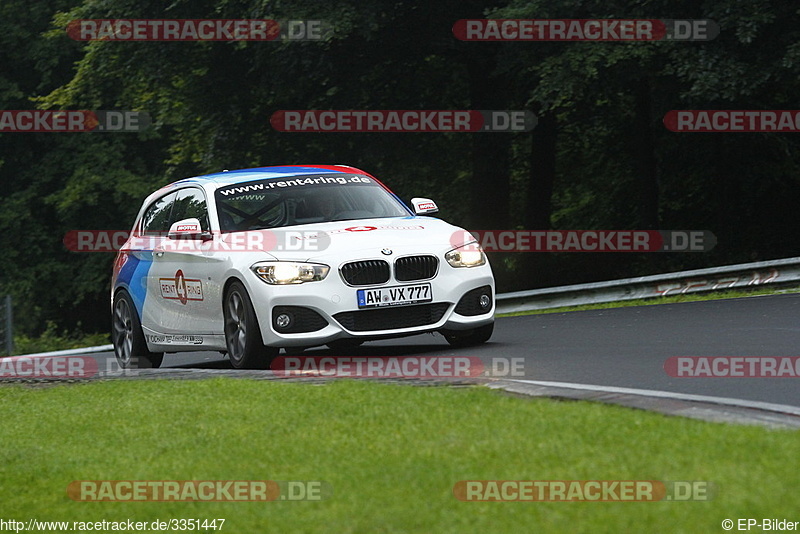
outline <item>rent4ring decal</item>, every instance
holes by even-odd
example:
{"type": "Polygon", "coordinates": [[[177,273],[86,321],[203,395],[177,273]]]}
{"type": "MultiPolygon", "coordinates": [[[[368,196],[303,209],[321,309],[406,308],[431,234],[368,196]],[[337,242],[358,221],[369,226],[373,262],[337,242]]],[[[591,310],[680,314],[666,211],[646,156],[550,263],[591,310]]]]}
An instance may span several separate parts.
{"type": "Polygon", "coordinates": [[[198,279],[186,279],[182,270],[178,270],[173,278],[159,278],[159,285],[162,298],[181,301],[181,304],[185,304],[189,301],[203,301],[202,281],[198,279]]]}

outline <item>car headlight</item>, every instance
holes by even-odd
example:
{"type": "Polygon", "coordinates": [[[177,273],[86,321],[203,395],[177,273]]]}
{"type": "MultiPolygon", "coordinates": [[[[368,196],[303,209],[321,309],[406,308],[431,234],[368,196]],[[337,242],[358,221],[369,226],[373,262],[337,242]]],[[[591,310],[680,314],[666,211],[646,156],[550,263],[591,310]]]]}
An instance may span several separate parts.
{"type": "Polygon", "coordinates": [[[323,280],[327,275],[330,269],[327,265],[319,264],[279,261],[273,262],[261,262],[254,264],[251,268],[262,280],[269,284],[278,285],[298,284],[306,282],[310,282],[323,280]]]}
{"type": "Polygon", "coordinates": [[[450,251],[445,254],[446,261],[453,267],[474,267],[486,264],[486,257],[483,251],[477,242],[472,242],[450,251]]]}

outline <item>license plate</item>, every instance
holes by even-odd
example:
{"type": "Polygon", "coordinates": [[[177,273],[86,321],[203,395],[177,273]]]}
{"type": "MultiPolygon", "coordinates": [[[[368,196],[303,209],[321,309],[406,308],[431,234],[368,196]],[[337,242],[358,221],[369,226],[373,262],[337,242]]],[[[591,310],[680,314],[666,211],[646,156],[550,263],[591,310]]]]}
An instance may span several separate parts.
{"type": "Polygon", "coordinates": [[[359,308],[365,308],[406,305],[424,302],[429,302],[433,300],[431,285],[430,283],[422,284],[381,288],[357,290],[357,298],[359,308]]]}

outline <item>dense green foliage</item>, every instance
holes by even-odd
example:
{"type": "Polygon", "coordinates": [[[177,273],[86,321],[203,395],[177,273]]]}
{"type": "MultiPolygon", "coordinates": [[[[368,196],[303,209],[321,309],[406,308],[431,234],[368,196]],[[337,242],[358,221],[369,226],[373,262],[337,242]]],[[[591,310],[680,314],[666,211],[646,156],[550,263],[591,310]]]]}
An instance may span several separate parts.
{"type": "Polygon", "coordinates": [[[147,111],[156,125],[143,133],[0,134],[0,292],[14,295],[18,329],[27,334],[41,333],[50,319],[63,329],[106,330],[111,254],[71,254],[61,242],[70,229],[128,229],[143,197],[157,186],[182,177],[230,168],[299,163],[347,163],[374,173],[405,199],[425,195],[439,201],[444,219],[471,229],[700,229],[714,231],[720,242],[712,252],[700,254],[500,254],[492,256],[500,291],[580,282],[796,255],[793,237],[800,229],[795,207],[800,203],[798,136],[772,133],[689,134],[668,132],[661,120],[672,109],[795,109],[800,83],[800,29],[797,6],[780,0],[616,0],[442,1],[427,5],[403,1],[360,1],[178,0],[167,4],[150,0],[3,0],[0,4],[0,109],[110,109],[147,111]],[[711,18],[721,26],[721,36],[710,42],[602,43],[468,43],[453,38],[453,22],[467,18],[711,18]],[[510,134],[365,133],[343,134],[280,133],[269,126],[270,114],[279,109],[525,109],[540,116],[534,132],[510,134]],[[81,18],[232,18],[325,19],[334,25],[334,34],[322,42],[76,42],[63,31],[69,21],[81,18]]]}

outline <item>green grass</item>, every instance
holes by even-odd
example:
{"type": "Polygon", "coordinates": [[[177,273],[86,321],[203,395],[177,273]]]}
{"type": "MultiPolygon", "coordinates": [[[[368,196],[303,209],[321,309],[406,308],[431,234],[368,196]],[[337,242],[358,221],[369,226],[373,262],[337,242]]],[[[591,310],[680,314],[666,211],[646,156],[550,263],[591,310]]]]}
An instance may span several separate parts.
{"type": "Polygon", "coordinates": [[[800,286],[782,289],[768,288],[762,288],[746,290],[716,291],[712,292],[672,295],[651,298],[573,306],[568,306],[526,311],[497,314],[498,317],[506,317],[539,314],[555,313],[640,306],[716,300],[790,293],[800,293],[800,286]]]}
{"type": "MultiPolygon", "coordinates": [[[[85,334],[78,329],[71,333],[65,330],[59,331],[55,323],[49,321],[45,330],[40,336],[34,337],[23,335],[15,335],[13,355],[20,355],[88,347],[110,344],[110,333],[97,333],[85,334]]],[[[5,350],[4,346],[0,350],[5,350]]]]}
{"type": "Polygon", "coordinates": [[[723,518],[776,517],[798,520],[796,488],[800,486],[800,471],[794,468],[800,452],[799,432],[707,423],[600,404],[519,398],[483,388],[414,387],[358,381],[337,381],[321,386],[288,382],[215,379],[200,381],[113,381],[34,388],[14,384],[0,387],[4,418],[0,442],[0,499],[4,519],[76,521],[227,518],[223,532],[718,532],[723,518]],[[321,480],[331,485],[334,496],[323,501],[249,503],[75,502],[66,496],[67,485],[74,480],[199,480],[321,480]],[[719,492],[711,502],[460,502],[451,493],[457,480],[701,480],[716,483],[719,492]]]}

